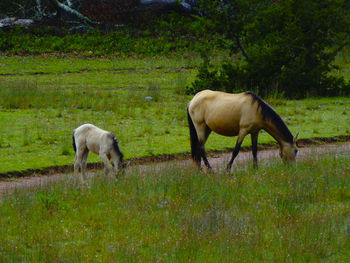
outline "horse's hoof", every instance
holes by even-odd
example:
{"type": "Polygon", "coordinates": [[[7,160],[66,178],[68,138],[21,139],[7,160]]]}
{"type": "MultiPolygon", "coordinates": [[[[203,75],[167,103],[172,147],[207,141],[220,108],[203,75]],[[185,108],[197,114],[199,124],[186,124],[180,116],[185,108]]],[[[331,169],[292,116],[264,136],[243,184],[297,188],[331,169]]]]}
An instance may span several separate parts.
{"type": "Polygon", "coordinates": [[[210,173],[214,173],[213,169],[211,169],[213,168],[209,166],[208,168],[207,166],[207,171],[210,173]]]}

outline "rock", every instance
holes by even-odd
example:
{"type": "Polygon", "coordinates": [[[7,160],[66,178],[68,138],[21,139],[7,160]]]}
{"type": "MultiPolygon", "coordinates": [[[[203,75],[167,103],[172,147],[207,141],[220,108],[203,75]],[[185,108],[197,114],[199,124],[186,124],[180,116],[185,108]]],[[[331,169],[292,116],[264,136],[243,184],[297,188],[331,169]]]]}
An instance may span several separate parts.
{"type": "Polygon", "coordinates": [[[0,28],[9,27],[24,26],[26,27],[32,25],[34,22],[34,20],[30,19],[18,19],[14,17],[10,17],[0,20],[0,28]]]}

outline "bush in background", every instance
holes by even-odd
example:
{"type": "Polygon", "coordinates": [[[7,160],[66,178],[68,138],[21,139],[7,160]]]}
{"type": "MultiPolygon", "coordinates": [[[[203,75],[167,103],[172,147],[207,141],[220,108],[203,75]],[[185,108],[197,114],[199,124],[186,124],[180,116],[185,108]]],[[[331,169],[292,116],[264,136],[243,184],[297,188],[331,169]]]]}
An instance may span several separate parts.
{"type": "Polygon", "coordinates": [[[223,63],[222,68],[210,70],[210,65],[207,59],[203,63],[196,81],[188,89],[189,93],[197,92],[205,87],[207,88],[238,92],[242,90],[252,90],[264,95],[278,92],[288,97],[298,98],[310,95],[342,95],[350,93],[350,85],[340,77],[329,76],[329,72],[334,68],[332,64],[338,51],[349,43],[348,30],[350,26],[350,3],[346,1],[328,1],[318,0],[302,1],[296,0],[274,1],[260,1],[256,0],[244,1],[211,1],[201,0],[201,6],[204,16],[199,18],[204,26],[210,31],[220,32],[228,41],[227,47],[234,54],[241,52],[241,61],[223,63]]]}

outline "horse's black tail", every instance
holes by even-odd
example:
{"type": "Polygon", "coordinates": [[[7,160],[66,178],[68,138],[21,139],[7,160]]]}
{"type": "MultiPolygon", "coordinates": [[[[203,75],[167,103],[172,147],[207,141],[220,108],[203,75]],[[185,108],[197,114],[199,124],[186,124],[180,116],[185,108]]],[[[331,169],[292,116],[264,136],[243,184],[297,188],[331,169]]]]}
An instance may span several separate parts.
{"type": "Polygon", "coordinates": [[[190,133],[191,147],[191,153],[192,159],[198,164],[196,165],[200,165],[201,160],[200,147],[197,132],[194,125],[191,117],[189,113],[189,109],[187,109],[188,122],[189,126],[190,133]]]}
{"type": "Polygon", "coordinates": [[[112,133],[111,133],[113,141],[113,147],[116,152],[119,156],[120,160],[120,165],[123,167],[125,167],[124,161],[123,160],[124,156],[122,152],[121,152],[119,147],[118,142],[114,134],[112,133]]]}
{"type": "Polygon", "coordinates": [[[72,137],[73,143],[72,143],[74,151],[75,153],[77,149],[77,147],[76,149],[75,136],[75,131],[73,131],[72,137]]]}

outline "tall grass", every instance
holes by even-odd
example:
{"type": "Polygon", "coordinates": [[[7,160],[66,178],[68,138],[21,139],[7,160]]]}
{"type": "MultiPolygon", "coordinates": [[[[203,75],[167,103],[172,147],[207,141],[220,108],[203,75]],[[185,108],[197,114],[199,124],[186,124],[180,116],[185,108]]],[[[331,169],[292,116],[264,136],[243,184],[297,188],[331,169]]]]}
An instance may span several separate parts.
{"type": "MultiPolygon", "coordinates": [[[[125,117],[129,117],[139,111],[149,108],[151,104],[147,102],[147,97],[151,97],[151,101],[161,102],[165,92],[159,86],[156,82],[149,82],[147,88],[138,89],[130,88],[125,91],[121,92],[116,89],[99,88],[93,89],[88,89],[83,87],[65,88],[59,86],[51,87],[45,87],[36,85],[36,83],[28,81],[5,81],[0,84],[0,104],[3,109],[49,109],[74,110],[78,109],[99,111],[102,112],[111,111],[125,117]]],[[[57,117],[61,116],[58,113],[57,117]]]]}
{"type": "Polygon", "coordinates": [[[263,164],[258,171],[249,169],[236,170],[232,176],[222,173],[208,174],[195,170],[191,167],[174,165],[163,169],[146,170],[137,168],[115,179],[99,175],[89,180],[87,187],[82,187],[69,177],[62,182],[42,188],[18,191],[1,199],[0,208],[0,261],[11,262],[112,262],[165,262],[261,262],[347,262],[350,258],[350,193],[350,157],[335,155],[315,158],[298,164],[296,168],[283,166],[278,163],[263,164]]]}
{"type": "Polygon", "coordinates": [[[118,93],[108,90],[101,90],[97,89],[95,90],[80,88],[62,88],[59,86],[46,88],[42,86],[38,87],[35,83],[28,81],[15,81],[13,82],[2,82],[0,88],[0,103],[4,109],[27,109],[34,108],[38,109],[43,108],[54,108],[58,109],[62,108],[69,109],[85,109],[118,111],[119,108],[118,93]]]}

